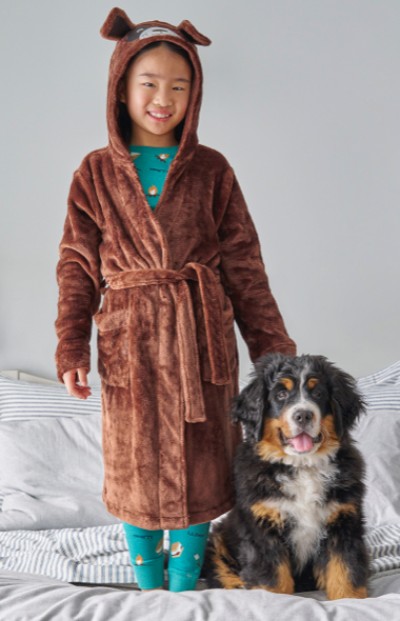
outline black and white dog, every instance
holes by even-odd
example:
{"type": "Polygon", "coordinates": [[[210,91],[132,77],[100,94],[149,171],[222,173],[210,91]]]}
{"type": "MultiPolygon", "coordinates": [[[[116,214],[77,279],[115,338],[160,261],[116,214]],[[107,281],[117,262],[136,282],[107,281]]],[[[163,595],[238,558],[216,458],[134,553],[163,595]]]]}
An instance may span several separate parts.
{"type": "Polygon", "coordinates": [[[363,539],[363,523],[364,465],[362,457],[352,442],[349,431],[363,410],[363,403],[357,391],[353,378],[336,367],[322,356],[306,356],[294,357],[272,354],[260,358],[256,363],[252,380],[234,401],[232,413],[233,420],[242,422],[245,437],[237,452],[234,472],[236,491],[236,505],[214,528],[206,554],[205,571],[209,587],[242,588],[263,588],[272,592],[287,593],[318,588],[325,590],[329,599],[348,597],[367,597],[368,555],[363,539]]]}

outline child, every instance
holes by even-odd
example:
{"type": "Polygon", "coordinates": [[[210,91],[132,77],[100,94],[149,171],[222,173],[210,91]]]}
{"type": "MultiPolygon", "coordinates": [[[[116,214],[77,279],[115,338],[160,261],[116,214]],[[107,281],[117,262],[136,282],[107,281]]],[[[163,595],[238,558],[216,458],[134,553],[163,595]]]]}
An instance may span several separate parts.
{"type": "Polygon", "coordinates": [[[170,529],[169,590],[194,589],[200,571],[210,521],[230,509],[234,505],[230,466],[241,431],[229,421],[230,400],[238,393],[238,355],[233,323],[236,319],[253,361],[269,351],[295,354],[295,345],[289,337],[269,286],[255,229],[231,167],[220,153],[198,144],[197,131],[203,75],[195,46],[211,43],[186,20],[177,27],[156,21],[135,26],[121,9],[112,9],[101,31],[105,38],[118,40],[110,65],[107,112],[109,145],[87,155],[73,177],[57,272],[59,299],[56,327],[59,340],[56,357],[59,380],[64,381],[69,393],[83,399],[91,393],[86,381],[90,365],[89,345],[93,315],[98,327],[99,372],[102,380],[102,410],[104,471],[103,500],[108,511],[122,520],[140,589],[163,587],[163,530],[170,529]],[[105,296],[99,311],[101,294],[105,296]]]}

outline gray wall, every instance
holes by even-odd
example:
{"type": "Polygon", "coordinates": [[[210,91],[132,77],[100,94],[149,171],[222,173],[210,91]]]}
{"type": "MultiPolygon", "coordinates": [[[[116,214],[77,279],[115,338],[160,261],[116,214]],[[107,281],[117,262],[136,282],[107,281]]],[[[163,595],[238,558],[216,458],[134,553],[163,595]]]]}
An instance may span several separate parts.
{"type": "MultiPolygon", "coordinates": [[[[134,22],[157,19],[178,23],[186,17],[214,41],[212,47],[200,49],[205,75],[205,92],[200,127],[200,141],[224,152],[235,169],[258,229],[270,282],[291,334],[302,353],[323,353],[357,377],[388,365],[400,357],[399,311],[400,307],[399,194],[400,120],[400,2],[396,0],[251,0],[237,5],[229,0],[178,0],[125,1],[120,3],[134,22]]],[[[0,341],[0,368],[17,368],[54,378],[56,294],[55,268],[72,173],[87,152],[106,143],[105,104],[108,63],[114,44],[101,38],[98,31],[114,2],[103,0],[2,0],[0,7],[1,118],[0,341]]],[[[245,345],[240,341],[243,380],[250,369],[245,345]]]]}

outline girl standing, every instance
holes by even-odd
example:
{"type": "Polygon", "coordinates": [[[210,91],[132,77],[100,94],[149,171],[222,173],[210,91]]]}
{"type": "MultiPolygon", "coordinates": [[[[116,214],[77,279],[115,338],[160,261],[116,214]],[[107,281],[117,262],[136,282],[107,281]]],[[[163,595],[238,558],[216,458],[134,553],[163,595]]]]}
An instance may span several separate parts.
{"type": "Polygon", "coordinates": [[[101,30],[103,37],[118,41],[110,65],[107,110],[109,146],[89,153],[73,176],[57,271],[59,298],[56,328],[59,341],[56,356],[58,376],[70,393],[81,398],[89,397],[90,338],[93,315],[98,328],[98,366],[102,381],[102,415],[104,471],[103,500],[108,511],[122,520],[140,588],[161,588],[163,583],[163,530],[170,529],[169,589],[176,591],[194,588],[202,564],[209,523],[234,505],[230,466],[241,431],[228,420],[231,400],[238,392],[238,355],[233,323],[236,319],[253,361],[272,350],[295,355],[295,343],[289,338],[266,276],[257,233],[231,166],[221,154],[198,143],[197,130],[202,88],[202,74],[196,46],[211,43],[186,20],[177,27],[157,21],[134,25],[122,10],[113,8],[101,30]]]}

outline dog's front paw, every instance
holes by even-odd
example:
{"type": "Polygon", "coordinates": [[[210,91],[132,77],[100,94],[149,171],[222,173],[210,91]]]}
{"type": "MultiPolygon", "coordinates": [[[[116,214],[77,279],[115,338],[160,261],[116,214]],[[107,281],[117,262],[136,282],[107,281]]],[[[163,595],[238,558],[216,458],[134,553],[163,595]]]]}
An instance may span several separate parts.
{"type": "Polygon", "coordinates": [[[288,563],[283,562],[282,564],[274,568],[271,567],[269,572],[264,572],[264,576],[260,576],[260,572],[259,569],[254,571],[251,577],[249,575],[249,567],[246,568],[246,576],[241,575],[247,588],[252,589],[262,589],[270,592],[284,594],[293,594],[295,589],[295,583],[288,563]]]}
{"type": "Polygon", "coordinates": [[[329,600],[352,598],[361,599],[368,597],[367,587],[362,587],[356,588],[349,585],[346,586],[338,584],[339,585],[332,586],[328,589],[327,587],[327,596],[329,600]]]}

